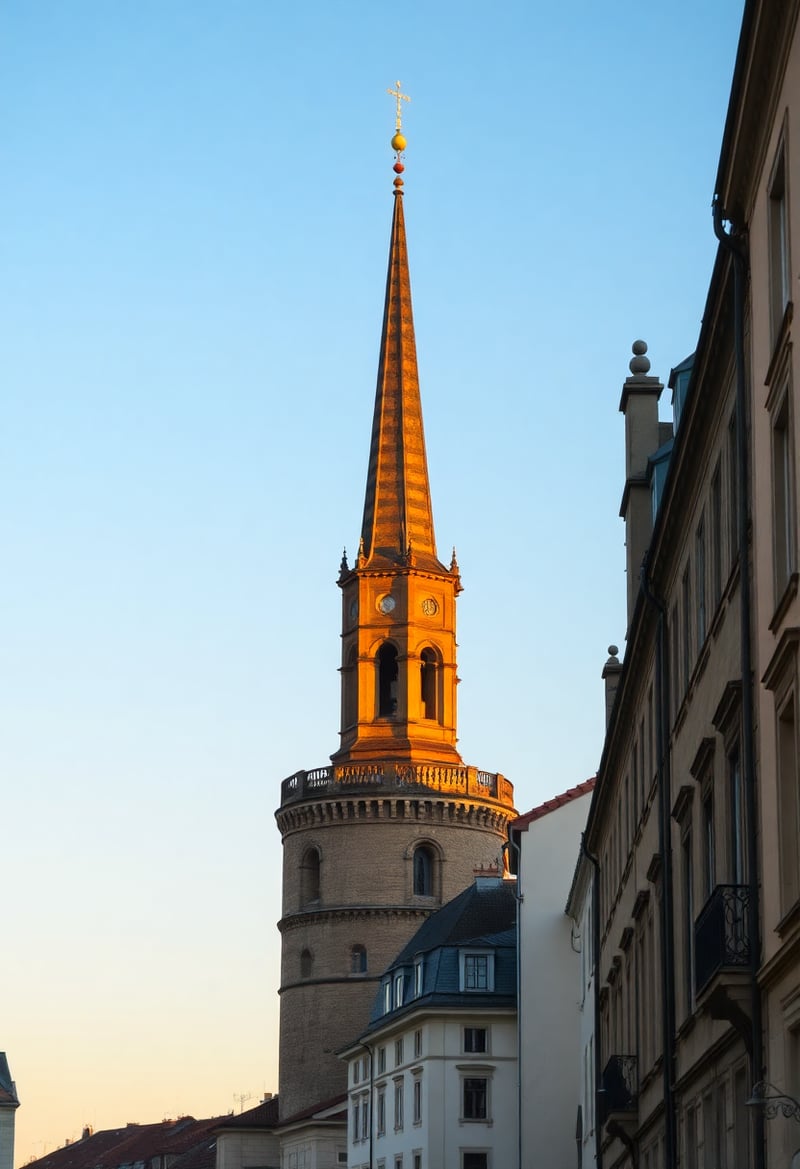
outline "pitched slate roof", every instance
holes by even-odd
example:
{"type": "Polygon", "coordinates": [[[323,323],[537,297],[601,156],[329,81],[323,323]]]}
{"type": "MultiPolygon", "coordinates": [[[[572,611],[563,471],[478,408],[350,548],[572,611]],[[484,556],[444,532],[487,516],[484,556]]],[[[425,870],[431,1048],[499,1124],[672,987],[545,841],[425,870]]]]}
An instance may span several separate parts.
{"type": "Polygon", "coordinates": [[[515,882],[498,879],[476,881],[455,898],[430,916],[413,936],[391,965],[395,967],[405,964],[419,954],[439,947],[457,945],[469,941],[475,944],[490,943],[498,934],[515,927],[516,915],[515,882]]]}
{"type": "Polygon", "coordinates": [[[14,1108],[18,1107],[19,1103],[15,1085],[11,1077],[9,1066],[5,1052],[0,1052],[0,1107],[14,1108]]]}
{"type": "Polygon", "coordinates": [[[594,789],[597,777],[593,777],[548,800],[510,822],[509,828],[515,830],[526,830],[530,823],[538,820],[556,810],[590,792],[594,789]]]}

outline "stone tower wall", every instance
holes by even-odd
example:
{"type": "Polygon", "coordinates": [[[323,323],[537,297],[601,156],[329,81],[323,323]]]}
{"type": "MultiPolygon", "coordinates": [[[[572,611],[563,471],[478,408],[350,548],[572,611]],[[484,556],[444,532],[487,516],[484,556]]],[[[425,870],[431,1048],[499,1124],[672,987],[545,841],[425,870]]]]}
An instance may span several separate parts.
{"type": "Polygon", "coordinates": [[[286,1117],[346,1090],[346,1072],[335,1052],[359,1036],[368,1023],[382,973],[431,911],[453,898],[472,882],[474,867],[495,862],[505,839],[505,826],[514,809],[494,803],[436,798],[412,799],[383,797],[309,801],[278,812],[284,847],[280,1039],[281,1117],[286,1117]],[[413,889],[413,851],[420,844],[428,845],[435,857],[432,896],[415,896],[413,889]],[[319,850],[319,898],[305,902],[301,863],[309,847],[319,850]],[[352,969],[352,947],[363,946],[366,951],[366,973],[352,969]]]}

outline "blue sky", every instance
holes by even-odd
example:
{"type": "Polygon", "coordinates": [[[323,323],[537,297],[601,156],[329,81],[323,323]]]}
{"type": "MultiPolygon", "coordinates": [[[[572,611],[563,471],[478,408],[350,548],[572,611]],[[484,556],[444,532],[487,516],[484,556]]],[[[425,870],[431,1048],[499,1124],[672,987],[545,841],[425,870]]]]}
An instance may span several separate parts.
{"type": "Polygon", "coordinates": [[[391,209],[393,101],[385,92],[399,76],[408,94],[405,206],[428,452],[440,557],[456,545],[466,591],[459,600],[460,747],[467,762],[510,777],[521,811],[593,774],[603,745],[602,667],[610,641],[624,646],[623,427],[617,406],[633,339],[644,336],[661,379],[695,347],[715,248],[710,209],[742,3],[502,4],[136,0],[9,0],[0,11],[0,311],[2,541],[0,714],[5,778],[6,992],[12,1004],[0,1033],[23,1103],[18,1115],[18,1164],[94,1127],[239,1108],[233,1096],[275,1090],[280,849],[273,813],[285,775],[324,763],[337,745],[340,596],[335,581],[343,544],[355,552],[362,512],[391,209]]]}

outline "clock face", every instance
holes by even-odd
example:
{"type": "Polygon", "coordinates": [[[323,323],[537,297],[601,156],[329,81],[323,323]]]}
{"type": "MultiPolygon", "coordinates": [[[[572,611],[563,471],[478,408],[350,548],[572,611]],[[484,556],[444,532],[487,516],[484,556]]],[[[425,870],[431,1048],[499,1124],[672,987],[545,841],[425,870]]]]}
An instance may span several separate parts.
{"type": "Polygon", "coordinates": [[[378,600],[378,608],[381,613],[385,614],[389,614],[395,609],[396,603],[395,599],[390,595],[385,595],[378,600]]]}
{"type": "Polygon", "coordinates": [[[422,609],[424,614],[430,617],[435,615],[438,611],[439,606],[437,602],[434,598],[430,597],[424,599],[422,603],[422,609]]]}

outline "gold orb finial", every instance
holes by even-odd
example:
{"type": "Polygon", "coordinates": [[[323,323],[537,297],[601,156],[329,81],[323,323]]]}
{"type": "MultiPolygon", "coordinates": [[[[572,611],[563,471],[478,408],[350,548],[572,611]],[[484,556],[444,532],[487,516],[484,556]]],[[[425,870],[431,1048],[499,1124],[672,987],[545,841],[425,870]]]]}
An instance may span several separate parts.
{"type": "Polygon", "coordinates": [[[405,168],[400,156],[407,146],[406,137],[401,133],[402,119],[402,101],[410,102],[410,96],[401,92],[401,83],[398,79],[395,89],[388,89],[387,92],[396,99],[396,120],[395,133],[391,140],[391,146],[395,153],[395,159],[393,170],[398,177],[393,181],[397,193],[401,193],[402,181],[399,177],[403,172],[405,168]]]}

